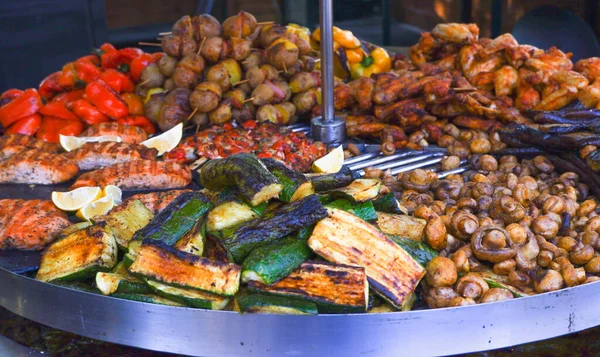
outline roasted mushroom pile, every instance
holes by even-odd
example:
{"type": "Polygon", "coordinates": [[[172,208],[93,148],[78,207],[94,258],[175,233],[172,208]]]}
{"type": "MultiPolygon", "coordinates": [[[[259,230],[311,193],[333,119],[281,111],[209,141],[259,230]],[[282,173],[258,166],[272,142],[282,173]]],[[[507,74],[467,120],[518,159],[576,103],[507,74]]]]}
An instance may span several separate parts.
{"type": "Polygon", "coordinates": [[[471,161],[474,169],[462,175],[451,175],[440,181],[434,172],[417,170],[394,177],[372,171],[367,173],[372,177],[380,174],[385,185],[395,190],[402,205],[416,217],[426,221],[421,239],[441,254],[426,265],[426,280],[423,284],[422,296],[430,308],[447,307],[497,301],[530,294],[542,293],[596,281],[600,272],[600,220],[596,198],[590,196],[588,186],[580,181],[580,177],[572,172],[557,173],[551,161],[545,156],[519,160],[514,156],[495,157],[486,154],[472,156],[471,161]]]}

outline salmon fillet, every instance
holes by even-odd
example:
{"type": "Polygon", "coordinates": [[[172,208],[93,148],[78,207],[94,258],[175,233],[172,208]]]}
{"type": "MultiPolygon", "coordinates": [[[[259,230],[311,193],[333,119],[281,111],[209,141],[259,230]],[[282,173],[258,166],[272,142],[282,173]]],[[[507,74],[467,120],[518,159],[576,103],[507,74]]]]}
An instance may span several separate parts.
{"type": "Polygon", "coordinates": [[[45,142],[37,139],[31,136],[19,134],[11,134],[9,135],[0,136],[0,160],[4,160],[26,149],[33,148],[38,149],[50,153],[58,153],[60,148],[57,144],[45,142]]]}
{"type": "Polygon", "coordinates": [[[164,189],[184,187],[191,183],[192,175],[190,170],[186,165],[170,162],[147,160],[142,159],[114,165],[86,173],[80,176],[70,188],[73,189],[85,186],[99,186],[114,185],[118,186],[122,189],[164,189]]]}
{"type": "Polygon", "coordinates": [[[38,149],[26,149],[12,156],[8,159],[0,162],[0,183],[46,184],[51,184],[69,181],[79,172],[78,168],[76,164],[70,160],[59,154],[48,153],[38,149]]]}
{"type": "Polygon", "coordinates": [[[63,229],[70,225],[67,215],[54,206],[51,201],[43,200],[2,199],[0,202],[0,249],[6,249],[13,248],[23,250],[40,250],[53,241],[63,229]]]}
{"type": "Polygon", "coordinates": [[[80,136],[83,137],[108,136],[119,136],[124,143],[133,144],[138,144],[148,139],[147,133],[142,129],[138,127],[130,125],[121,124],[114,122],[106,122],[100,124],[94,125],[86,129],[80,136]]]}
{"type": "Polygon", "coordinates": [[[180,195],[186,192],[190,192],[192,190],[185,189],[181,190],[175,190],[156,192],[137,194],[130,197],[126,199],[118,206],[113,209],[113,211],[119,211],[123,210],[127,208],[136,200],[140,200],[153,214],[157,214],[163,210],[176,198],[180,195]]]}
{"type": "Polygon", "coordinates": [[[98,142],[94,143],[87,143],[77,149],[63,155],[77,164],[80,170],[91,170],[126,162],[143,159],[155,160],[158,152],[156,149],[151,149],[143,146],[124,143],[110,142],[98,142]]]}

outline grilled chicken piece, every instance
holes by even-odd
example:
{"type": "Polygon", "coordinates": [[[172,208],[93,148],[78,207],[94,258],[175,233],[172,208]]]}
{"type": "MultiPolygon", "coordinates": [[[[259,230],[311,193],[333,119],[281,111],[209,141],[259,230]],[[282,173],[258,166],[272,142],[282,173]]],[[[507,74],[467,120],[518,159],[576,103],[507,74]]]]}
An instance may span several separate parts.
{"type": "Polygon", "coordinates": [[[55,207],[51,201],[43,200],[3,199],[0,202],[0,249],[16,248],[22,250],[40,250],[55,239],[62,230],[71,224],[66,214],[55,207]]]}
{"type": "Polygon", "coordinates": [[[152,213],[156,215],[163,210],[176,198],[180,195],[186,192],[190,192],[191,190],[184,189],[182,190],[175,190],[156,192],[137,194],[130,197],[126,199],[118,206],[113,209],[113,212],[117,212],[126,209],[130,204],[136,200],[140,200],[152,213]]]}
{"type": "Polygon", "coordinates": [[[156,149],[151,149],[144,146],[124,143],[110,142],[98,142],[94,143],[87,143],[77,149],[63,155],[77,164],[80,170],[91,170],[126,162],[143,159],[155,160],[158,153],[156,149]]]}
{"type": "Polygon", "coordinates": [[[0,136],[0,160],[4,160],[23,150],[31,148],[39,149],[45,152],[52,153],[59,153],[59,146],[56,144],[46,142],[36,139],[31,136],[19,134],[11,134],[9,135],[0,136]]]}
{"type": "Polygon", "coordinates": [[[115,165],[92,171],[81,175],[71,187],[73,189],[85,186],[99,186],[114,185],[118,186],[122,189],[161,189],[178,188],[186,186],[191,183],[192,175],[190,170],[187,166],[173,162],[168,162],[148,160],[143,159],[115,165]]]}
{"type": "Polygon", "coordinates": [[[80,136],[84,137],[107,136],[119,136],[124,143],[133,144],[138,144],[146,140],[148,137],[147,133],[142,129],[136,126],[120,124],[115,122],[107,122],[92,126],[85,130],[80,136]]]}
{"type": "Polygon", "coordinates": [[[48,153],[39,149],[26,149],[14,155],[8,159],[0,162],[0,183],[46,184],[54,184],[68,181],[73,178],[77,174],[79,170],[76,164],[72,161],[59,154],[48,153]]]}

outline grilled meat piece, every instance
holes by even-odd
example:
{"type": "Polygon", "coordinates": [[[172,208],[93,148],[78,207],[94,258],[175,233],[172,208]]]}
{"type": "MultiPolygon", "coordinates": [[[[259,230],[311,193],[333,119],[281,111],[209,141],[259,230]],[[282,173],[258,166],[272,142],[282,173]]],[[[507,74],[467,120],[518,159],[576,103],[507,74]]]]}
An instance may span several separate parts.
{"type": "Polygon", "coordinates": [[[72,161],[59,154],[48,153],[39,149],[26,149],[12,156],[8,159],[0,162],[0,183],[46,184],[54,184],[69,181],[77,174],[79,170],[76,164],[72,161]]]}
{"type": "Polygon", "coordinates": [[[148,137],[147,133],[141,128],[136,126],[120,124],[115,122],[107,122],[92,126],[85,130],[80,136],[84,137],[107,136],[119,136],[124,143],[133,144],[138,144],[146,140],[148,137]]]}
{"type": "Polygon", "coordinates": [[[113,212],[117,212],[126,209],[130,204],[136,200],[140,200],[152,213],[156,215],[163,210],[176,198],[180,195],[186,192],[190,192],[191,190],[184,189],[182,190],[173,190],[156,192],[137,194],[130,197],[126,199],[118,206],[113,209],[113,212]]]}
{"type": "Polygon", "coordinates": [[[24,250],[40,250],[55,239],[62,230],[71,224],[66,214],[55,207],[51,201],[43,200],[3,199],[0,202],[0,249],[5,249],[14,248],[24,250]]]}
{"type": "Polygon", "coordinates": [[[9,135],[0,136],[0,160],[4,160],[14,155],[19,152],[29,148],[39,149],[45,152],[52,153],[59,153],[59,145],[39,140],[31,136],[19,134],[11,134],[9,135]]]}
{"type": "Polygon", "coordinates": [[[98,142],[94,143],[86,143],[81,147],[63,155],[77,164],[80,170],[91,170],[126,162],[143,159],[156,160],[157,150],[148,148],[143,146],[124,143],[110,142],[98,142]]]}
{"type": "Polygon", "coordinates": [[[118,186],[122,189],[159,189],[178,188],[190,185],[192,177],[190,169],[185,165],[172,162],[155,161],[142,159],[114,165],[86,173],[80,176],[70,188],[73,189],[85,186],[99,186],[114,185],[118,186]]]}

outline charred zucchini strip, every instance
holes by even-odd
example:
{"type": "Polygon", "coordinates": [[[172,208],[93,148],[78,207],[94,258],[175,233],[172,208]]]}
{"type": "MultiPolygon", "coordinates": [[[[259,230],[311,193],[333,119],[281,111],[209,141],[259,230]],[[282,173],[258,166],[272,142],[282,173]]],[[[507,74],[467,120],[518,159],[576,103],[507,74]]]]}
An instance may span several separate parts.
{"type": "Polygon", "coordinates": [[[394,194],[390,192],[390,193],[384,195],[372,201],[374,207],[376,211],[388,213],[399,214],[407,214],[408,210],[403,206],[400,203],[396,198],[394,194]]]}
{"type": "Polygon", "coordinates": [[[191,307],[216,310],[221,310],[225,308],[229,302],[229,299],[216,295],[200,291],[175,287],[152,280],[147,280],[148,286],[158,295],[168,299],[191,307]]]}
{"type": "Polygon", "coordinates": [[[88,221],[84,221],[86,222],[79,222],[71,225],[62,230],[59,234],[59,239],[63,238],[73,233],[86,228],[92,225],[92,223],[88,221]]]}
{"type": "Polygon", "coordinates": [[[155,240],[144,240],[133,263],[129,268],[129,271],[145,278],[159,281],[170,285],[200,290],[219,295],[232,296],[238,291],[241,272],[241,267],[230,263],[215,261],[180,251],[155,240]]]}
{"type": "Polygon", "coordinates": [[[386,235],[391,239],[408,253],[418,262],[423,266],[426,266],[429,261],[438,256],[438,253],[426,243],[417,241],[409,238],[391,235],[386,235]]]}
{"type": "Polygon", "coordinates": [[[258,218],[259,214],[249,206],[245,204],[232,199],[232,200],[221,203],[212,209],[207,216],[207,229],[212,232],[230,228],[252,220],[258,218]]]}
{"type": "Polygon", "coordinates": [[[347,186],[333,190],[331,194],[337,197],[346,198],[354,201],[355,202],[361,202],[368,201],[374,199],[378,196],[382,186],[382,182],[378,179],[357,179],[347,186]]]}
{"type": "Polygon", "coordinates": [[[237,187],[242,195],[254,206],[267,201],[278,196],[283,187],[276,178],[257,157],[251,154],[237,154],[224,159],[217,159],[211,160],[202,166],[200,170],[200,180],[203,186],[211,190],[220,190],[231,185],[237,187]]]}
{"type": "Polygon", "coordinates": [[[279,181],[283,185],[283,189],[279,194],[279,200],[286,202],[293,202],[312,194],[315,193],[313,185],[304,175],[293,170],[284,165],[281,161],[269,158],[261,160],[267,168],[279,181]]]}
{"type": "Polygon", "coordinates": [[[172,306],[177,306],[181,307],[185,305],[182,304],[169,299],[164,298],[160,296],[152,294],[146,294],[124,293],[116,293],[110,296],[114,297],[129,300],[140,302],[156,304],[172,306]]]}
{"type": "Polygon", "coordinates": [[[125,209],[115,212],[111,212],[107,215],[102,217],[94,222],[105,221],[116,238],[117,243],[121,249],[126,249],[135,232],[141,229],[151,222],[154,216],[150,210],[139,200],[133,200],[125,209]]]}
{"type": "Polygon", "coordinates": [[[147,285],[142,281],[132,276],[126,276],[114,273],[98,272],[95,280],[97,288],[105,295],[111,295],[115,293],[123,293],[144,294],[152,292],[147,285]]]}
{"type": "Polygon", "coordinates": [[[364,268],[355,266],[315,262],[304,262],[304,263],[287,277],[272,285],[266,285],[253,281],[248,284],[249,290],[284,296],[308,299],[316,303],[320,312],[365,312],[367,308],[369,287],[364,268]]]}
{"type": "Polygon", "coordinates": [[[335,208],[343,210],[352,213],[362,219],[368,221],[372,221],[377,219],[377,214],[373,206],[372,202],[368,201],[364,202],[353,202],[347,199],[339,199],[325,205],[326,207],[331,208],[335,208]]]}
{"type": "Polygon", "coordinates": [[[425,269],[398,245],[384,234],[368,223],[349,213],[338,209],[328,209],[329,217],[320,221],[316,226],[308,241],[309,247],[319,255],[330,261],[343,264],[359,265],[365,268],[371,287],[383,297],[399,309],[403,308],[408,296],[413,293],[417,285],[425,274],[425,269]]]}
{"type": "Polygon", "coordinates": [[[301,240],[294,237],[287,237],[272,244],[254,249],[245,259],[243,263],[242,282],[255,281],[268,285],[278,281],[288,275],[298,267],[303,262],[309,258],[312,254],[305,240],[301,240]]]}
{"type": "Polygon", "coordinates": [[[206,226],[205,221],[201,220],[202,221],[197,222],[193,228],[189,231],[179,240],[178,240],[174,246],[177,249],[195,255],[202,256],[204,249],[206,238],[206,226]]]}
{"type": "Polygon", "coordinates": [[[422,241],[425,227],[426,221],[422,219],[405,215],[392,214],[377,212],[377,224],[383,233],[397,236],[406,237],[418,241],[422,241]]]}
{"type": "Polygon", "coordinates": [[[318,313],[316,304],[310,301],[298,299],[294,299],[282,296],[269,295],[265,294],[250,294],[242,296],[236,298],[241,313],[255,313],[278,314],[309,315],[314,315],[318,313]]]}
{"type": "Polygon", "coordinates": [[[316,192],[322,192],[331,190],[343,187],[348,185],[352,183],[355,178],[354,174],[347,166],[343,166],[339,172],[330,174],[306,174],[305,176],[311,181],[316,192]]]}
{"type": "Polygon", "coordinates": [[[96,272],[101,271],[108,271],[116,265],[117,259],[118,248],[114,237],[108,228],[104,223],[100,223],[75,232],[62,239],[55,242],[48,247],[42,255],[39,269],[35,279],[47,282],[57,280],[69,281],[76,280],[81,280],[95,276],[96,272]]]}
{"type": "Polygon", "coordinates": [[[300,200],[284,206],[273,211],[267,211],[265,215],[242,226],[230,234],[225,234],[222,238],[223,243],[236,262],[242,262],[245,257],[254,249],[259,246],[276,241],[298,230],[303,227],[308,226],[327,216],[327,213],[319,201],[317,195],[310,195],[300,200]]]}

